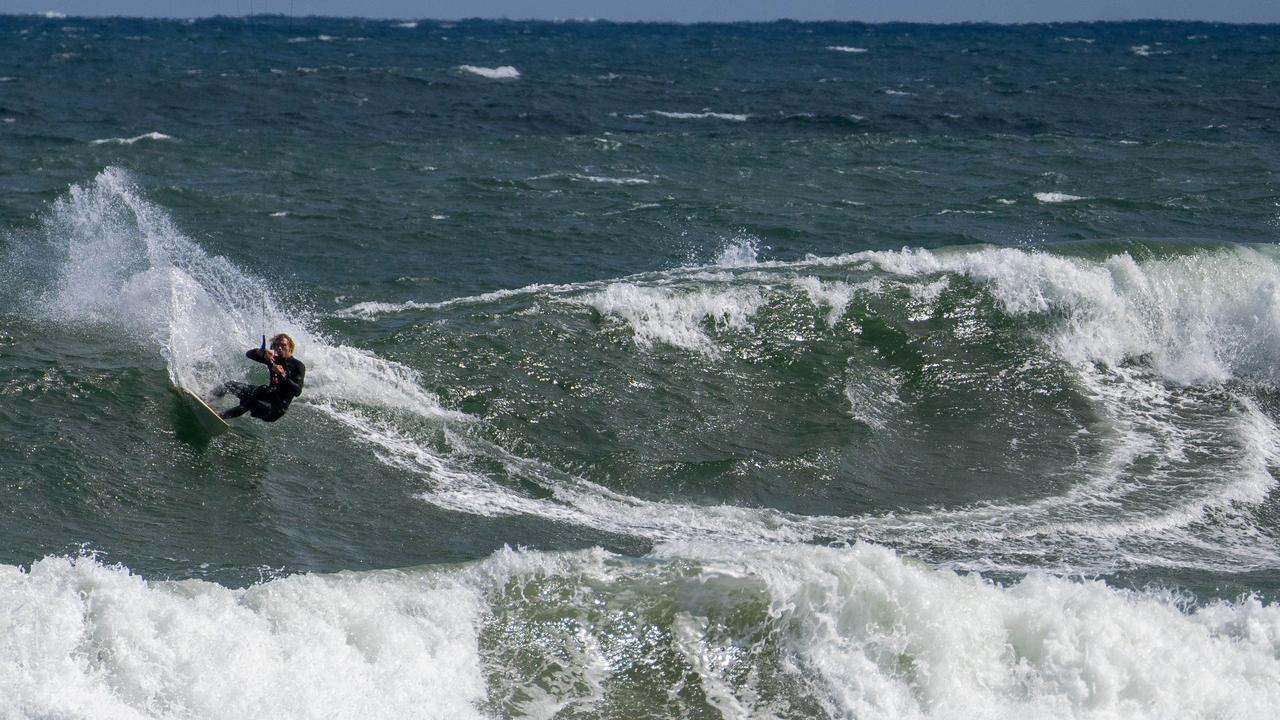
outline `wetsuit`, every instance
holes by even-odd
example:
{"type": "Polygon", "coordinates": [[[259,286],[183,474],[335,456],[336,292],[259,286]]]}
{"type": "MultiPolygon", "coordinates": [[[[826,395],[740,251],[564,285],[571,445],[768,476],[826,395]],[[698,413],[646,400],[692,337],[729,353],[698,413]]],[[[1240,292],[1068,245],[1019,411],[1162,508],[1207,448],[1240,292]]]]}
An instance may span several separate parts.
{"type": "Polygon", "coordinates": [[[278,376],[260,349],[254,348],[245,353],[249,359],[268,365],[270,376],[269,385],[254,386],[230,380],[215,392],[216,397],[233,393],[240,401],[239,405],[220,414],[224,418],[233,418],[248,413],[253,417],[268,422],[274,422],[284,415],[292,400],[301,394],[305,375],[305,365],[294,356],[287,359],[277,358],[275,362],[284,368],[284,374],[278,376]]]}

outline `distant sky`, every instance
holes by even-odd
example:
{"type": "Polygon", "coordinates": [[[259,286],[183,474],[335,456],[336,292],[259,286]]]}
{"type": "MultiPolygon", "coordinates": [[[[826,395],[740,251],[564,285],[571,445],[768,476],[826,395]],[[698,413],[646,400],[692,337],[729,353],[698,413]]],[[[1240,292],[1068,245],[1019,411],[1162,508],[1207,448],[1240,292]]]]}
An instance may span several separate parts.
{"type": "Polygon", "coordinates": [[[541,0],[534,2],[518,0],[0,0],[0,14],[54,11],[70,15],[118,15],[180,18],[261,13],[419,19],[424,18],[453,19],[468,17],[525,19],[604,19],[622,21],[731,21],[772,19],[945,22],[983,21],[998,22],[1033,22],[1083,20],[1172,19],[1280,23],[1280,0],[733,0],[541,0]]]}

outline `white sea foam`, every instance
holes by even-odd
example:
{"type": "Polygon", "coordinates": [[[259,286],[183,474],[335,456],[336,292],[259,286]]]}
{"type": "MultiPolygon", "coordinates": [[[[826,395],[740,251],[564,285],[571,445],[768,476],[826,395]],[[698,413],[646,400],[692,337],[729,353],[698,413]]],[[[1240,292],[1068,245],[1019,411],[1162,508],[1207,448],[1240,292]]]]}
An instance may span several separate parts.
{"type": "Polygon", "coordinates": [[[577,179],[600,184],[629,185],[645,185],[652,184],[652,180],[647,178],[627,177],[615,177],[584,175],[579,175],[575,174],[573,178],[577,179]]]}
{"type": "Polygon", "coordinates": [[[373,301],[361,302],[335,312],[338,317],[349,318],[374,319],[384,315],[421,310],[432,310],[461,305],[483,304],[518,296],[543,294],[548,295],[558,295],[576,292],[601,285],[597,284],[566,284],[562,285],[536,284],[514,289],[503,289],[477,295],[450,299],[438,302],[421,302],[409,301],[401,303],[385,303],[373,301]]]}
{"type": "Polygon", "coordinates": [[[750,114],[739,114],[707,111],[697,112],[672,112],[668,111],[652,110],[650,113],[657,116],[672,119],[714,119],[738,122],[745,122],[750,118],[750,114]]]}
{"type": "Polygon", "coordinates": [[[827,46],[827,49],[833,51],[847,53],[859,54],[869,52],[866,48],[847,46],[827,46]]]}
{"type": "Polygon", "coordinates": [[[359,441],[374,449],[375,455],[383,464],[420,475],[425,480],[419,498],[443,509],[491,517],[518,514],[660,541],[697,539],[770,544],[802,541],[812,536],[803,519],[769,510],[754,510],[727,506],[711,507],[640,500],[560,471],[538,460],[520,457],[479,438],[450,433],[455,455],[481,457],[501,462],[509,475],[551,492],[549,499],[535,498],[510,489],[480,473],[461,467],[457,459],[447,458],[427,447],[422,440],[392,424],[327,403],[318,409],[348,427],[359,441]]]}
{"type": "Polygon", "coordinates": [[[373,448],[378,459],[389,466],[404,469],[427,478],[429,485],[423,492],[432,503],[446,509],[489,517],[520,514],[525,514],[572,522],[582,520],[581,516],[569,510],[512,492],[481,474],[473,472],[429,449],[426,445],[387,421],[375,419],[357,410],[347,409],[331,403],[322,403],[318,409],[348,428],[359,441],[373,448]]]}
{"type": "Polygon", "coordinates": [[[660,545],[639,561],[595,550],[566,553],[501,550],[481,562],[430,569],[292,576],[236,590],[204,581],[152,582],[90,558],[45,558],[26,570],[0,565],[0,715],[11,717],[225,718],[258,717],[480,718],[487,699],[503,696],[516,716],[541,716],[558,709],[626,713],[628,698],[673,668],[703,691],[668,695],[668,709],[736,711],[736,717],[773,717],[793,692],[831,717],[939,719],[1151,720],[1267,717],[1280,701],[1280,608],[1251,598],[1190,608],[1167,594],[1118,591],[1101,583],[1033,575],[1007,586],[924,566],[869,543],[846,548],[679,542],[660,545]],[[644,604],[657,586],[664,595],[661,614],[646,614],[644,604]],[[569,589],[548,596],[548,583],[569,589]]]}
{"type": "Polygon", "coordinates": [[[514,66],[485,67],[470,65],[462,65],[457,68],[462,71],[480,76],[485,78],[498,80],[507,79],[517,79],[521,77],[521,74],[514,66]]]}
{"type": "Polygon", "coordinates": [[[629,283],[615,283],[607,286],[603,291],[586,296],[581,300],[603,314],[621,318],[629,326],[638,345],[648,347],[658,342],[712,356],[720,354],[719,346],[707,333],[708,326],[724,329],[741,329],[747,327],[751,318],[767,298],[756,288],[748,287],[722,290],[650,287],[629,283]]]}
{"type": "Polygon", "coordinates": [[[1275,257],[1259,249],[1239,248],[1140,264],[1125,253],[1097,262],[1013,249],[984,249],[979,251],[936,253],[923,250],[866,253],[814,261],[842,264],[863,260],[894,274],[919,275],[954,272],[989,282],[996,299],[1012,314],[1035,314],[1062,310],[1070,319],[1055,340],[1055,351],[1072,363],[1101,363],[1114,367],[1131,358],[1147,358],[1162,377],[1181,384],[1222,381],[1243,374],[1280,385],[1280,372],[1271,370],[1267,358],[1280,355],[1280,268],[1275,257]]]}
{"type": "Polygon", "coordinates": [[[395,27],[403,29],[416,29],[418,26],[418,22],[412,21],[405,21],[405,22],[396,23],[395,27]]]}
{"type": "Polygon", "coordinates": [[[581,173],[551,173],[528,178],[531,181],[561,178],[565,178],[575,181],[588,182],[600,184],[623,185],[647,185],[653,183],[653,179],[637,177],[615,177],[585,174],[581,173]]]}
{"type": "Polygon", "coordinates": [[[1157,55],[1167,55],[1171,54],[1171,51],[1164,49],[1153,49],[1151,45],[1143,45],[1131,46],[1130,51],[1134,54],[1139,56],[1146,57],[1157,55]]]}
{"type": "Polygon", "coordinates": [[[440,575],[392,572],[288,577],[237,591],[201,581],[149,582],[122,568],[105,566],[91,559],[49,558],[33,563],[28,573],[7,565],[0,570],[0,672],[0,717],[154,718],[482,717],[475,707],[485,696],[476,633],[483,602],[474,591],[440,575]]]}
{"type": "Polygon", "coordinates": [[[411,301],[400,303],[389,303],[373,301],[367,301],[358,303],[336,311],[335,316],[345,318],[375,319],[387,315],[424,309],[432,309],[442,306],[438,303],[424,303],[411,301]]]}
{"type": "Polygon", "coordinates": [[[879,289],[871,286],[879,283],[870,283],[857,287],[841,282],[825,282],[814,276],[806,276],[794,280],[796,286],[804,291],[814,306],[828,308],[826,322],[829,327],[834,327],[843,315],[850,302],[858,293],[869,290],[875,295],[879,289]]]}
{"type": "Polygon", "coordinates": [[[159,132],[150,132],[145,134],[129,138],[114,138],[98,139],[91,141],[91,144],[97,145],[106,144],[118,144],[131,145],[144,140],[162,141],[174,139],[170,136],[159,132]]]}
{"type": "Polygon", "coordinates": [[[1057,192],[1038,192],[1033,195],[1039,202],[1047,204],[1057,204],[1084,200],[1089,198],[1080,196],[1057,192]]]}
{"type": "MultiPolygon", "coordinates": [[[[1118,592],[1099,582],[1075,582],[1035,575],[1007,589],[970,576],[960,576],[907,564],[888,550],[865,545],[849,550],[795,547],[776,550],[678,545],[659,548],[657,556],[695,563],[705,584],[726,580],[759,582],[768,599],[769,615],[781,634],[776,640],[795,654],[796,670],[813,678],[828,716],[868,718],[1164,718],[1259,717],[1280,702],[1280,609],[1251,600],[1186,612],[1168,597],[1118,592]]],[[[712,654],[718,645],[704,637],[702,651],[712,654]]]]}

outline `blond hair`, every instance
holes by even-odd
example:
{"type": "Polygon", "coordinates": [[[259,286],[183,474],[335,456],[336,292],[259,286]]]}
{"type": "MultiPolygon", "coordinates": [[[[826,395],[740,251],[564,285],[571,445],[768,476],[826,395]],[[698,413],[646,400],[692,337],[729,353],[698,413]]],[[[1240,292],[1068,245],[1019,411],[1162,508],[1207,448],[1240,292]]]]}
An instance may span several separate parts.
{"type": "Polygon", "coordinates": [[[296,346],[294,340],[288,335],[284,333],[279,333],[270,338],[270,342],[273,344],[282,340],[287,342],[290,354],[294,351],[296,346]]]}

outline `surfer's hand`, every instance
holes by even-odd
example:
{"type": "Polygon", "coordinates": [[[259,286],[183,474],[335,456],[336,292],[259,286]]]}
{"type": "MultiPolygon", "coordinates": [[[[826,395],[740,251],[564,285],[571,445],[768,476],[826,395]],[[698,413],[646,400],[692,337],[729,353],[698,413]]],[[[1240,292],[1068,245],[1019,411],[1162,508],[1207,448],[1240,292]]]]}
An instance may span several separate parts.
{"type": "Polygon", "coordinates": [[[269,349],[262,351],[262,353],[266,361],[270,364],[274,363],[274,353],[269,349]]]}

